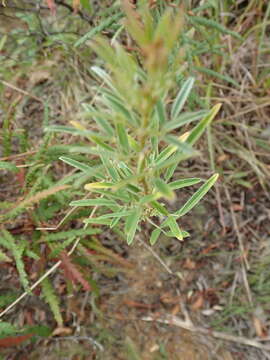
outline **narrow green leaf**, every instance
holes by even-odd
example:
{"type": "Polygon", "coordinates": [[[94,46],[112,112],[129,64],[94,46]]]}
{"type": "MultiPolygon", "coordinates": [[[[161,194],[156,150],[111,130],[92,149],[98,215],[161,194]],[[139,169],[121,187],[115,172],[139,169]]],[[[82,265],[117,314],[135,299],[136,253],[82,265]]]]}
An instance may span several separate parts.
{"type": "Polygon", "coordinates": [[[208,113],[208,111],[204,110],[200,110],[202,111],[192,112],[187,112],[166,123],[164,127],[167,131],[170,131],[182,126],[190,123],[194,121],[196,121],[200,119],[208,113]]]}
{"type": "Polygon", "coordinates": [[[118,123],[116,127],[118,138],[120,144],[125,154],[127,154],[129,150],[129,145],[128,136],[125,128],[122,123],[118,123]]]}
{"type": "Polygon", "coordinates": [[[211,69],[203,67],[198,67],[194,66],[194,69],[202,73],[206,74],[210,76],[221,80],[229,83],[238,88],[240,88],[240,84],[228,75],[224,75],[211,69]]]}
{"type": "Polygon", "coordinates": [[[183,239],[183,235],[181,230],[179,226],[176,221],[176,220],[173,216],[169,216],[167,220],[167,225],[170,229],[172,233],[178,240],[182,241],[183,239]]]}
{"type": "Polygon", "coordinates": [[[210,111],[198,124],[191,132],[186,140],[186,143],[193,145],[200,137],[206,128],[211,122],[219,111],[222,104],[219,103],[215,105],[210,111]]]}
{"type": "Polygon", "coordinates": [[[99,137],[95,136],[91,136],[91,140],[101,147],[108,151],[113,152],[115,151],[111,146],[107,144],[102,140],[99,137]]]}
{"type": "Polygon", "coordinates": [[[9,170],[9,171],[18,172],[19,170],[19,168],[15,167],[17,166],[12,163],[4,161],[0,161],[0,169],[9,170]]]}
{"type": "Polygon", "coordinates": [[[103,219],[97,218],[93,217],[95,218],[84,219],[83,222],[86,224],[91,224],[106,225],[110,225],[111,223],[111,219],[107,219],[101,218],[103,219]]]}
{"type": "Polygon", "coordinates": [[[59,159],[68,164],[84,172],[89,172],[91,169],[91,167],[78,161],[68,157],[63,156],[59,158],[59,159]]]}
{"type": "Polygon", "coordinates": [[[150,237],[150,243],[152,246],[157,242],[159,235],[160,237],[161,230],[157,228],[158,229],[153,230],[150,237]]]}
{"type": "MultiPolygon", "coordinates": [[[[183,238],[190,237],[190,233],[189,233],[185,231],[181,231],[182,233],[183,238]]],[[[171,232],[173,231],[167,231],[169,232],[165,232],[165,235],[169,237],[175,237],[175,235],[171,232]]]]}
{"type": "Polygon", "coordinates": [[[110,200],[102,198],[99,198],[95,199],[85,199],[73,201],[70,204],[70,206],[107,206],[109,207],[114,206],[117,204],[112,200],[110,200]]]}
{"type": "Polygon", "coordinates": [[[151,203],[153,201],[157,200],[160,196],[156,193],[154,194],[149,194],[144,196],[140,199],[140,203],[141,205],[147,203],[151,203]]]}
{"type": "Polygon", "coordinates": [[[167,182],[171,179],[176,169],[177,169],[178,163],[177,163],[170,165],[166,170],[166,171],[164,175],[164,180],[167,182]]]}
{"type": "Polygon", "coordinates": [[[141,209],[139,207],[135,209],[134,209],[126,219],[125,228],[125,232],[127,236],[127,242],[129,246],[132,242],[133,242],[136,231],[138,227],[138,224],[140,220],[141,213],[141,209]]]}
{"type": "Polygon", "coordinates": [[[87,137],[92,136],[97,134],[93,132],[88,130],[81,130],[74,127],[63,126],[59,125],[50,125],[52,126],[45,127],[44,131],[45,130],[47,132],[54,132],[65,133],[69,133],[73,135],[79,136],[83,136],[87,137]]]}
{"type": "Polygon", "coordinates": [[[174,199],[175,195],[170,186],[167,184],[161,179],[155,179],[154,182],[156,188],[165,198],[170,199],[174,199]]]}
{"type": "Polygon", "coordinates": [[[76,42],[73,46],[77,47],[83,44],[88,40],[92,38],[96,35],[100,33],[105,29],[111,26],[111,25],[122,17],[123,17],[123,13],[121,12],[117,12],[117,13],[107,18],[97,26],[93,28],[78,40],[76,42]]]}
{"type": "Polygon", "coordinates": [[[150,203],[153,208],[158,211],[159,214],[163,216],[168,216],[169,214],[169,213],[166,208],[157,201],[153,201],[150,203]]]}
{"type": "Polygon", "coordinates": [[[138,125],[137,121],[136,120],[133,116],[131,112],[127,109],[122,101],[113,94],[106,94],[105,99],[106,101],[107,99],[107,106],[114,110],[118,116],[121,114],[122,114],[123,119],[124,119],[133,126],[137,127],[138,125]]]}
{"type": "Polygon", "coordinates": [[[97,66],[92,66],[91,69],[100,79],[112,89],[114,89],[114,86],[112,84],[112,80],[109,74],[104,70],[97,66]]]}
{"type": "Polygon", "coordinates": [[[202,181],[200,178],[189,178],[187,179],[177,180],[168,184],[169,185],[171,189],[176,190],[174,189],[179,189],[181,188],[190,186],[198,183],[202,181]]]}
{"type": "Polygon", "coordinates": [[[205,182],[191,197],[184,205],[184,206],[174,214],[180,217],[184,215],[190,211],[193,207],[197,205],[197,204],[205,195],[215,183],[217,180],[219,175],[217,174],[215,174],[205,182]]]}
{"type": "Polygon", "coordinates": [[[184,141],[179,139],[180,138],[172,135],[166,135],[164,138],[165,141],[172,145],[171,150],[172,150],[171,153],[174,149],[174,152],[178,150],[179,151],[183,153],[192,153],[195,151],[192,147],[192,146],[188,144],[184,141]]]}
{"type": "Polygon", "coordinates": [[[115,212],[103,215],[99,217],[99,219],[103,219],[119,217],[126,217],[132,214],[132,211],[130,210],[125,210],[123,211],[115,212]]]}
{"type": "Polygon", "coordinates": [[[108,174],[114,182],[118,182],[120,179],[120,177],[117,171],[116,167],[114,167],[114,166],[108,157],[106,153],[102,153],[104,154],[100,154],[100,159],[101,157],[102,162],[104,165],[108,174]]]}
{"type": "Polygon", "coordinates": [[[189,95],[194,83],[194,78],[191,77],[187,79],[180,90],[172,106],[171,115],[174,120],[179,114],[183,108],[184,105],[189,95]]]}
{"type": "Polygon", "coordinates": [[[113,136],[114,134],[114,130],[107,119],[106,120],[106,116],[103,113],[96,110],[92,105],[88,104],[82,104],[83,107],[85,111],[85,114],[86,116],[94,119],[100,128],[102,130],[109,136],[113,136]]]}
{"type": "Polygon", "coordinates": [[[159,162],[159,163],[155,165],[155,170],[160,170],[166,168],[168,168],[179,163],[180,162],[188,159],[189,158],[199,154],[197,151],[193,151],[193,153],[186,153],[178,152],[175,154],[171,156],[171,157],[159,162]]]}
{"type": "Polygon", "coordinates": [[[157,117],[159,122],[159,126],[161,127],[162,126],[166,123],[166,114],[164,102],[161,100],[159,100],[156,105],[155,109],[157,117]]]}

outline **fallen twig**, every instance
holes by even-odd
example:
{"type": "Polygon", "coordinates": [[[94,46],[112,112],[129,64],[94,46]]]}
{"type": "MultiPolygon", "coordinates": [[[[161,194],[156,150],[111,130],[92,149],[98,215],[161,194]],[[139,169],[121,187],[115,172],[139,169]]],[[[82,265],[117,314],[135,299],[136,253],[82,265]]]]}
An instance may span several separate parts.
{"type": "Polygon", "coordinates": [[[158,318],[150,316],[144,317],[141,319],[144,321],[156,321],[160,323],[176,326],[192,332],[206,335],[210,336],[227,341],[234,342],[243,345],[254,347],[263,350],[270,351],[270,345],[265,345],[256,340],[250,339],[240,336],[231,335],[226,333],[214,331],[210,329],[201,327],[194,326],[193,324],[188,321],[185,321],[174,315],[167,314],[165,316],[158,318]]]}

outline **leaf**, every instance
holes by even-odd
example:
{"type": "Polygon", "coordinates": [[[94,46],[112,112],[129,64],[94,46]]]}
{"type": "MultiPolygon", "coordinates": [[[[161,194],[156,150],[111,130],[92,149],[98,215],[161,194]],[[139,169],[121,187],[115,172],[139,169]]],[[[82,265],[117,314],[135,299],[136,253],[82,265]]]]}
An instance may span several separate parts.
{"type": "Polygon", "coordinates": [[[177,138],[177,137],[170,135],[166,135],[165,138],[168,143],[173,144],[166,147],[166,148],[162,150],[155,160],[155,166],[159,166],[178,150],[180,154],[181,152],[183,156],[189,156],[196,155],[197,153],[190,145],[185,143],[185,139],[183,139],[183,135],[177,138]]]}
{"type": "Polygon", "coordinates": [[[16,167],[17,166],[12,163],[4,161],[0,161],[0,169],[8,170],[13,172],[17,172],[20,170],[16,167]]]}
{"type": "Polygon", "coordinates": [[[97,26],[93,28],[78,40],[76,42],[73,46],[77,47],[83,44],[88,40],[93,37],[97,34],[101,33],[104,29],[109,28],[112,24],[118,20],[123,16],[122,12],[117,12],[117,13],[109,17],[97,26]]]}
{"type": "Polygon", "coordinates": [[[165,124],[167,119],[166,118],[166,114],[164,102],[161,100],[160,99],[157,103],[155,108],[156,114],[158,118],[159,124],[160,127],[164,125],[165,124]]]}
{"type": "Polygon", "coordinates": [[[91,287],[89,283],[84,278],[82,275],[82,274],[75,265],[76,264],[73,264],[70,258],[66,252],[65,251],[61,253],[60,258],[62,262],[62,267],[64,268],[67,278],[69,278],[71,281],[80,283],[85,291],[90,291],[91,289],[91,287]]]}
{"type": "Polygon", "coordinates": [[[0,263],[3,262],[12,262],[11,258],[6,255],[5,253],[0,250],[0,263]]]}
{"type": "Polygon", "coordinates": [[[61,313],[59,305],[59,299],[55,293],[55,291],[48,278],[46,278],[41,282],[42,292],[46,301],[49,305],[56,321],[59,327],[62,327],[63,323],[63,319],[61,313]]]}
{"type": "Polygon", "coordinates": [[[190,123],[194,121],[196,121],[200,119],[208,113],[208,111],[204,110],[200,110],[202,111],[193,112],[189,112],[183,113],[183,114],[168,122],[164,125],[164,128],[168,131],[170,131],[182,126],[190,123]]]}
{"type": "Polygon", "coordinates": [[[83,130],[73,127],[64,126],[58,125],[52,125],[44,128],[45,132],[53,132],[68,133],[77,136],[83,136],[87,137],[96,135],[97,134],[89,130],[83,130]]]}
{"type": "Polygon", "coordinates": [[[21,212],[25,210],[27,207],[31,205],[39,202],[39,201],[44,199],[59,192],[67,189],[71,187],[68,185],[58,185],[42,191],[37,193],[34,195],[24,200],[17,205],[3,216],[2,219],[7,219],[17,215],[21,212]]]}
{"type": "Polygon", "coordinates": [[[166,198],[171,200],[175,198],[175,195],[170,186],[167,184],[161,179],[155,179],[154,182],[156,189],[166,198]]]}
{"type": "Polygon", "coordinates": [[[49,337],[52,333],[52,329],[47,326],[41,325],[33,325],[35,326],[31,326],[27,327],[24,333],[28,334],[28,333],[32,334],[36,336],[45,337],[49,337]]]}
{"type": "Polygon", "coordinates": [[[108,91],[105,97],[105,99],[108,107],[115,111],[115,112],[118,116],[122,115],[123,120],[126,120],[128,123],[134,127],[137,127],[138,125],[136,118],[134,118],[133,114],[127,109],[121,99],[120,99],[113,94],[108,94],[108,91]]]}
{"type": "Polygon", "coordinates": [[[109,207],[114,206],[117,204],[112,200],[110,200],[102,198],[98,198],[94,199],[85,199],[73,201],[70,204],[70,206],[107,206],[109,207]]]}
{"type": "Polygon", "coordinates": [[[20,280],[25,290],[28,291],[29,289],[29,285],[28,276],[25,270],[25,265],[23,259],[23,253],[25,248],[25,244],[21,242],[20,244],[16,243],[15,239],[14,238],[7,230],[3,229],[2,230],[3,238],[0,238],[0,244],[4,246],[11,251],[14,258],[17,270],[18,271],[20,280]]]}
{"type": "Polygon", "coordinates": [[[124,153],[127,154],[129,150],[129,145],[128,136],[124,126],[122,126],[124,125],[120,123],[118,124],[117,124],[116,128],[119,141],[120,144],[122,148],[124,153]]]}
{"type": "Polygon", "coordinates": [[[157,242],[159,235],[160,237],[161,230],[157,228],[158,229],[153,230],[150,237],[150,243],[152,246],[157,242]]]}
{"type": "Polygon", "coordinates": [[[169,185],[171,189],[176,190],[174,189],[179,189],[185,187],[191,186],[196,184],[202,181],[200,178],[189,178],[187,179],[177,180],[168,184],[169,185]]]}
{"type": "Polygon", "coordinates": [[[141,210],[139,207],[131,211],[130,215],[127,217],[125,225],[125,232],[127,236],[127,241],[128,245],[131,245],[132,241],[133,242],[135,234],[137,229],[141,214],[141,210]]]}
{"type": "Polygon", "coordinates": [[[173,216],[169,216],[167,220],[167,227],[168,225],[172,233],[178,240],[182,241],[183,239],[183,234],[179,226],[176,221],[176,220],[173,216]]]}
{"type": "Polygon", "coordinates": [[[67,157],[63,156],[59,158],[59,159],[68,164],[84,172],[89,172],[91,169],[91,167],[78,161],[67,157]]]}
{"type": "Polygon", "coordinates": [[[225,34],[228,34],[238,39],[238,40],[242,40],[242,38],[240,34],[229,29],[228,29],[221,24],[212,19],[208,19],[204,17],[196,16],[188,16],[188,20],[193,24],[198,24],[207,27],[213,28],[218,31],[225,34]]]}
{"type": "Polygon", "coordinates": [[[33,334],[28,334],[24,335],[19,335],[15,337],[8,337],[1,339],[0,340],[0,348],[3,347],[8,347],[20,345],[23,342],[27,340],[33,336],[33,334]]]}
{"type": "Polygon", "coordinates": [[[91,105],[83,103],[82,105],[85,110],[85,114],[89,117],[93,118],[102,130],[109,136],[113,136],[114,134],[114,130],[107,119],[106,118],[108,115],[98,111],[91,105]]]}
{"type": "Polygon", "coordinates": [[[184,215],[190,211],[193,207],[197,205],[197,204],[205,195],[215,183],[217,181],[219,174],[215,174],[205,182],[191,197],[184,205],[184,206],[174,214],[180,217],[184,215]]]}
{"type": "Polygon", "coordinates": [[[214,118],[220,109],[222,105],[223,104],[219,103],[215,105],[210,111],[198,124],[190,133],[186,140],[186,143],[193,145],[199,138],[202,134],[206,128],[211,122],[214,118]]]}
{"type": "Polygon", "coordinates": [[[16,327],[10,323],[8,322],[1,321],[0,324],[0,337],[5,337],[9,335],[13,335],[18,331],[16,327]]]}
{"type": "Polygon", "coordinates": [[[190,77],[185,81],[176,98],[172,106],[171,115],[174,120],[179,114],[183,108],[184,105],[189,95],[194,83],[195,78],[190,77]]]}
{"type": "Polygon", "coordinates": [[[151,205],[160,215],[167,216],[169,215],[169,213],[166,208],[157,201],[153,201],[150,203],[151,205]]]}
{"type": "Polygon", "coordinates": [[[110,188],[114,186],[114,183],[104,182],[93,182],[95,183],[90,183],[85,185],[84,188],[85,190],[89,190],[90,191],[94,189],[106,189],[110,188]]]}

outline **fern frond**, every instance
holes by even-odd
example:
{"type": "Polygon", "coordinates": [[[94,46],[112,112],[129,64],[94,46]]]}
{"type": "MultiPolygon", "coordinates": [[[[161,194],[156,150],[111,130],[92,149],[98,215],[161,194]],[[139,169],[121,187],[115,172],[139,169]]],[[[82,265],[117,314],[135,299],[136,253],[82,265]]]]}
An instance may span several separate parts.
{"type": "Polygon", "coordinates": [[[0,237],[0,244],[10,250],[15,260],[17,271],[18,271],[20,280],[22,285],[26,291],[29,290],[29,283],[27,274],[24,267],[24,263],[22,259],[22,256],[25,249],[26,244],[23,242],[19,244],[17,244],[14,238],[7,230],[3,229],[2,231],[3,237],[0,237]]]}
{"type": "Polygon", "coordinates": [[[10,257],[8,257],[5,253],[1,251],[1,248],[0,250],[0,263],[3,262],[10,262],[12,261],[10,257]]]}
{"type": "Polygon", "coordinates": [[[55,293],[55,292],[52,285],[48,278],[45,278],[41,284],[42,290],[45,300],[49,305],[56,321],[60,328],[63,324],[63,320],[60,309],[59,303],[59,299],[55,293]]]}
{"type": "Polygon", "coordinates": [[[1,320],[0,325],[0,338],[8,336],[13,335],[17,332],[17,328],[13,325],[12,324],[7,322],[2,322],[1,320]]]}
{"type": "Polygon", "coordinates": [[[39,201],[57,193],[57,192],[65,190],[69,188],[71,186],[65,185],[59,185],[39,192],[36,194],[24,200],[11,210],[1,217],[3,221],[4,220],[15,217],[16,216],[20,213],[22,212],[29,206],[39,202],[39,201]]]}
{"type": "Polygon", "coordinates": [[[0,298],[0,308],[4,307],[10,304],[17,298],[17,294],[13,292],[8,292],[6,293],[1,295],[0,298]]]}

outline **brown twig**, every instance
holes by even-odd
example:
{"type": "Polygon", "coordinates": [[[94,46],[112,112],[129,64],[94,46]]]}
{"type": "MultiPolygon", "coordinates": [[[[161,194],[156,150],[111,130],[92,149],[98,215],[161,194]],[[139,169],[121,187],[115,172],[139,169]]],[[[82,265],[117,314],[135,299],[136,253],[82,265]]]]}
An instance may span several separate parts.
{"type": "Polygon", "coordinates": [[[5,81],[1,79],[0,78],[0,82],[4,85],[16,91],[32,98],[39,102],[41,102],[43,105],[43,100],[38,97],[37,97],[26,91],[17,87],[16,86],[5,81]]]}
{"type": "Polygon", "coordinates": [[[254,347],[263,350],[270,351],[270,345],[265,345],[256,340],[250,339],[240,336],[231,335],[226,333],[214,331],[207,328],[194,326],[192,323],[183,320],[178,317],[173,315],[168,314],[164,316],[159,318],[149,316],[141,318],[144,321],[156,321],[164,324],[173,325],[195,333],[211,336],[215,338],[223,340],[237,343],[243,345],[254,347]]]}

